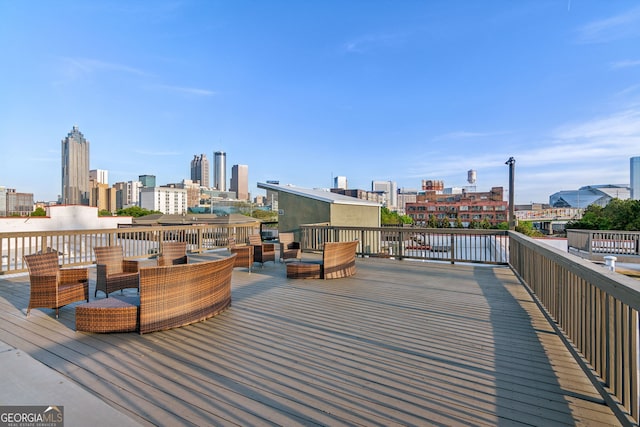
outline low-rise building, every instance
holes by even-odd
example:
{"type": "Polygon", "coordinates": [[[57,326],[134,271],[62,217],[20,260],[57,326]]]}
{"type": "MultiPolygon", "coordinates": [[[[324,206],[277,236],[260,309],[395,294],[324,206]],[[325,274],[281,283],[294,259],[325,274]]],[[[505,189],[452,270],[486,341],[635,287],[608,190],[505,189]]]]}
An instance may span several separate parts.
{"type": "Polygon", "coordinates": [[[508,202],[502,200],[503,192],[503,187],[494,187],[488,192],[465,192],[450,194],[444,194],[434,191],[426,191],[417,195],[416,203],[406,203],[406,215],[410,216],[417,226],[427,226],[432,215],[439,221],[448,219],[452,226],[458,220],[467,228],[472,222],[479,223],[486,221],[493,226],[508,221],[508,202]]]}

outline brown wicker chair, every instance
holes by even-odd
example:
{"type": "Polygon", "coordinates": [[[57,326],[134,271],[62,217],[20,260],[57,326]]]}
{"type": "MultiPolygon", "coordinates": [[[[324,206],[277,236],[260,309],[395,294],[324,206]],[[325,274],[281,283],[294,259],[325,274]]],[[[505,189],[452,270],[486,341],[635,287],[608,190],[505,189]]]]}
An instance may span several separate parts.
{"type": "Polygon", "coordinates": [[[77,269],[59,269],[58,255],[55,251],[46,253],[23,256],[29,270],[30,288],[30,298],[27,310],[27,317],[32,308],[51,308],[56,310],[56,319],[59,314],[59,308],[76,301],[84,300],[89,301],[88,284],[88,272],[87,268],[77,269]]]}
{"type": "Polygon", "coordinates": [[[285,261],[289,259],[301,259],[301,250],[300,243],[294,241],[294,233],[288,232],[286,233],[280,233],[278,238],[280,243],[280,260],[285,261]]]}
{"type": "Polygon", "coordinates": [[[234,263],[234,267],[247,267],[250,274],[251,270],[251,267],[254,261],[254,247],[250,245],[238,245],[234,237],[228,238],[229,250],[232,254],[237,254],[234,263]]]}
{"type": "Polygon", "coordinates": [[[139,289],[138,262],[131,260],[125,260],[123,256],[123,248],[120,246],[106,246],[104,247],[94,247],[96,258],[97,269],[96,274],[96,288],[94,297],[96,297],[98,291],[104,292],[107,297],[114,291],[129,288],[134,288],[139,289]]]}
{"type": "Polygon", "coordinates": [[[265,262],[272,261],[275,263],[275,244],[271,243],[263,243],[259,234],[254,234],[249,236],[249,245],[253,246],[254,254],[254,262],[260,262],[263,267],[265,262]]]}
{"type": "Polygon", "coordinates": [[[350,242],[325,242],[323,250],[322,273],[322,279],[332,279],[353,276],[356,272],[355,259],[358,245],[358,241],[352,241],[350,242]]]}
{"type": "Polygon", "coordinates": [[[158,266],[163,266],[184,264],[188,264],[188,258],[186,254],[187,246],[187,242],[171,242],[167,241],[162,243],[162,252],[158,259],[158,266]]]}

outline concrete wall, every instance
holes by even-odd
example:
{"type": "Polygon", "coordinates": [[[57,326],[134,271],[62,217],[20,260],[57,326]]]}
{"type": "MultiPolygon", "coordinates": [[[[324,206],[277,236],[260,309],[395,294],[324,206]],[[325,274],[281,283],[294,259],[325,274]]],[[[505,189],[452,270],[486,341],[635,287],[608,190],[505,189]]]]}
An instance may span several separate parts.
{"type": "Polygon", "coordinates": [[[75,230],[92,229],[110,229],[117,228],[119,224],[132,224],[132,217],[98,217],[98,207],[94,207],[75,205],[71,206],[52,206],[47,208],[48,217],[14,217],[0,218],[0,232],[18,232],[41,231],[75,230]]]}
{"type": "Polygon", "coordinates": [[[331,213],[330,222],[332,226],[349,226],[372,227],[380,227],[380,208],[377,206],[368,206],[341,204],[333,204],[331,207],[331,213]]]}
{"type": "Polygon", "coordinates": [[[330,203],[284,192],[279,192],[278,199],[279,212],[284,213],[278,216],[278,226],[279,232],[294,232],[297,239],[300,239],[300,225],[311,223],[330,223],[331,213],[330,203]]]}

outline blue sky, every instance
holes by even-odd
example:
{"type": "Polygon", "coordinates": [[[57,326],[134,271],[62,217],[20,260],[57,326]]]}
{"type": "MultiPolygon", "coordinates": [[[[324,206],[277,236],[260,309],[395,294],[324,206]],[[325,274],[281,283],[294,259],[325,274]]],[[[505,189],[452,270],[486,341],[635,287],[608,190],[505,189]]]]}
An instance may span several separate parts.
{"type": "Polygon", "coordinates": [[[137,179],[140,174],[156,174],[159,185],[189,178],[189,164],[195,154],[205,153],[212,162],[214,151],[226,151],[229,165],[248,164],[251,193],[261,194],[255,183],[274,180],[303,187],[330,187],[332,176],[346,175],[351,188],[371,189],[371,180],[394,180],[399,187],[419,188],[422,179],[442,179],[446,186],[465,187],[468,169],[477,170],[477,189],[484,192],[494,185],[508,187],[508,157],[516,158],[515,203],[548,202],[549,194],[590,184],[629,183],[629,157],[640,155],[640,3],[636,1],[569,0],[403,1],[21,1],[0,0],[0,144],[0,185],[34,194],[35,200],[55,200],[60,191],[60,142],[76,124],[91,143],[91,168],[108,170],[110,184],[137,179]]]}

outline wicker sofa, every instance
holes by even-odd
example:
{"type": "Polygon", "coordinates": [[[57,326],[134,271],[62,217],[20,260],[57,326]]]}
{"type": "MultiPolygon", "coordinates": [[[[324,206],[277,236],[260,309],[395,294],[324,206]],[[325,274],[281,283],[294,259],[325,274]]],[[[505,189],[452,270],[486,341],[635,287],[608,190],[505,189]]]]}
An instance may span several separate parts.
{"type": "Polygon", "coordinates": [[[205,320],[218,314],[231,305],[231,277],[236,255],[217,260],[195,263],[139,268],[140,279],[139,300],[133,300],[116,296],[94,301],[76,307],[76,330],[90,332],[126,332],[137,331],[141,334],[178,327],[205,320]]]}

